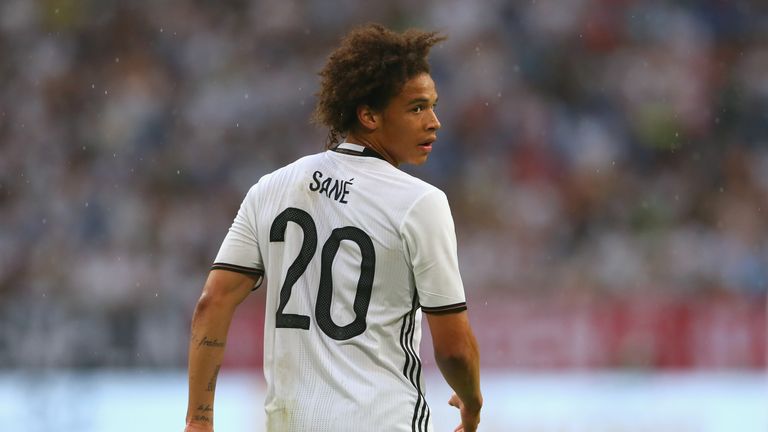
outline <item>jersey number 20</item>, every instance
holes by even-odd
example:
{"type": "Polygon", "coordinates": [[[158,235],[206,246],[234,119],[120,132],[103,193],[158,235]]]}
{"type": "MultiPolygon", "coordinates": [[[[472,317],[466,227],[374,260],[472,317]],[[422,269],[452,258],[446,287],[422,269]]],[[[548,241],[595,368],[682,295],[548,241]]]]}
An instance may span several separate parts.
{"type": "MultiPolygon", "coordinates": [[[[322,248],[321,261],[321,274],[315,310],[316,323],[324,333],[335,340],[346,340],[361,334],[366,330],[366,318],[371,296],[375,267],[375,252],[373,244],[369,236],[359,228],[349,226],[334,229],[322,248]],[[352,322],[344,326],[336,325],[331,316],[331,306],[333,294],[332,265],[342,240],[349,240],[357,243],[362,256],[360,271],[353,307],[355,318],[352,322]]],[[[270,242],[284,242],[288,222],[295,222],[303,230],[303,241],[299,255],[289,267],[280,291],[280,300],[276,315],[276,328],[298,328],[308,330],[310,325],[310,317],[305,315],[282,313],[291,295],[293,286],[305,271],[313,258],[317,247],[317,230],[311,215],[300,209],[290,207],[279,214],[272,223],[270,230],[270,242]]]]}

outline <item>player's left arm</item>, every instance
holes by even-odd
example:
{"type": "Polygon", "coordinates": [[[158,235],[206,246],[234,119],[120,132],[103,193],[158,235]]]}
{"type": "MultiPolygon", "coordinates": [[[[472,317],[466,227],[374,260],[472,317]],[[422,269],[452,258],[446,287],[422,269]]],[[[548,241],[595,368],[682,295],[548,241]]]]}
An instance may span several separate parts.
{"type": "Polygon", "coordinates": [[[480,420],[480,413],[483,403],[483,399],[480,387],[479,360],[479,353],[477,343],[469,322],[468,316],[466,311],[444,313],[425,313],[428,323],[433,342],[435,360],[442,374],[449,385],[455,392],[449,403],[460,410],[462,424],[455,430],[468,432],[475,431],[480,420]]]}
{"type": "Polygon", "coordinates": [[[441,191],[434,190],[423,195],[411,208],[402,225],[404,245],[411,262],[420,305],[427,318],[433,341],[436,361],[444,377],[455,393],[449,402],[460,409],[462,423],[455,431],[475,432],[480,419],[480,412],[483,400],[480,388],[479,355],[476,340],[469,324],[464,290],[458,265],[457,246],[455,228],[447,198],[441,191]]]}
{"type": "Polygon", "coordinates": [[[258,280],[256,276],[231,271],[214,269],[210,272],[201,296],[197,303],[192,321],[189,349],[188,383],[189,387],[188,407],[186,417],[186,432],[207,432],[213,430],[213,412],[215,388],[224,353],[228,331],[235,309],[249,294],[258,280]]]}

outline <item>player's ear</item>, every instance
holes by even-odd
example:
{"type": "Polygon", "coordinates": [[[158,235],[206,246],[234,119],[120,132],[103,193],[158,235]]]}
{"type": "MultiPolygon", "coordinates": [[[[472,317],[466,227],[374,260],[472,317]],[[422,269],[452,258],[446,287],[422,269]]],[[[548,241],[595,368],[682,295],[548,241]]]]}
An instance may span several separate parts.
{"type": "Polygon", "coordinates": [[[370,131],[374,131],[379,127],[381,120],[380,114],[367,105],[359,105],[356,110],[356,113],[358,121],[363,128],[370,131]]]}

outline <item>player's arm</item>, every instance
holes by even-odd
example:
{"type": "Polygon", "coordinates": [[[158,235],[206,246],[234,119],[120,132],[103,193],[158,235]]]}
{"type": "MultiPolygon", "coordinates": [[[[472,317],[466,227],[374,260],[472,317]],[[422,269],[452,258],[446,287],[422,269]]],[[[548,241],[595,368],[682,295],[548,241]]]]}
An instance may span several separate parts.
{"type": "Polygon", "coordinates": [[[228,331],[235,308],[248,296],[257,281],[257,276],[248,275],[226,270],[211,270],[201,296],[196,305],[192,321],[190,342],[189,346],[188,373],[189,392],[186,419],[186,432],[213,431],[213,416],[214,396],[217,377],[222,362],[228,331]]]}
{"type": "Polygon", "coordinates": [[[425,313],[433,341],[435,359],[442,374],[455,393],[448,403],[459,408],[461,413],[462,425],[457,427],[457,431],[475,432],[480,419],[480,412],[483,400],[480,388],[479,369],[479,354],[476,340],[470,326],[466,311],[441,314],[425,313]]]}
{"type": "Polygon", "coordinates": [[[402,224],[404,248],[412,266],[419,302],[427,318],[433,341],[436,361],[447,382],[456,392],[450,403],[460,409],[463,424],[456,429],[471,432],[476,431],[482,402],[479,380],[479,355],[476,341],[470,327],[467,316],[464,291],[458,265],[455,229],[446,195],[436,189],[425,194],[411,207],[402,224]]]}

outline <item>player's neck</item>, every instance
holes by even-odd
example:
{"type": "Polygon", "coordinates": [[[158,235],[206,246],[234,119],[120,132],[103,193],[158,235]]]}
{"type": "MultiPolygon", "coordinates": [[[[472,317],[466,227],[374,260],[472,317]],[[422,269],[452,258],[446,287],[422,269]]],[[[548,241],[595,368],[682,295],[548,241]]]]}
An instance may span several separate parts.
{"type": "Polygon", "coordinates": [[[384,146],[372,137],[361,136],[360,134],[349,133],[345,140],[345,141],[349,143],[361,145],[367,147],[381,155],[384,159],[395,167],[399,167],[399,164],[395,160],[386,150],[384,146]]]}

